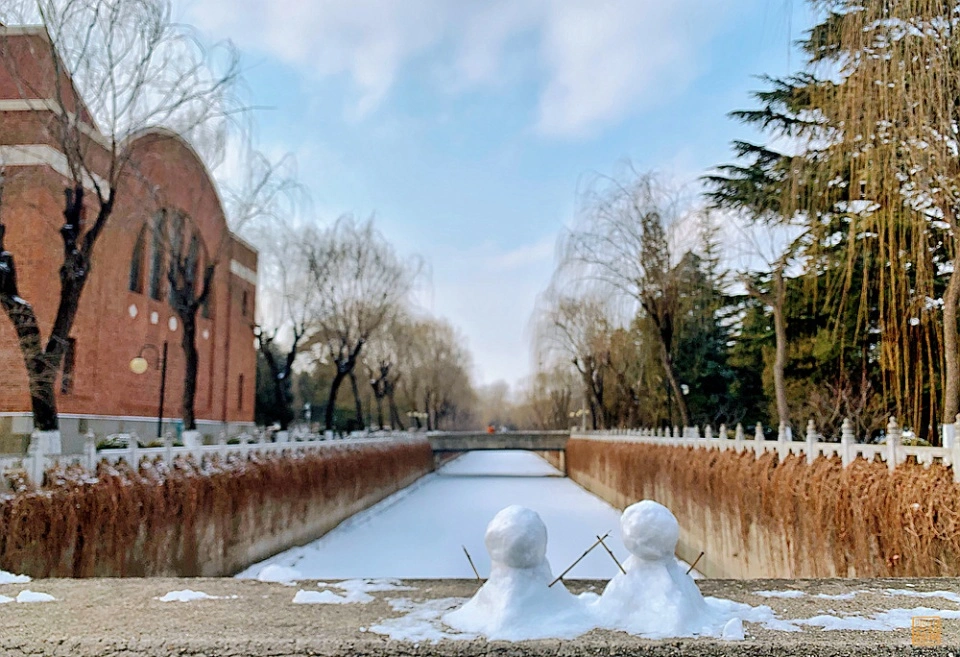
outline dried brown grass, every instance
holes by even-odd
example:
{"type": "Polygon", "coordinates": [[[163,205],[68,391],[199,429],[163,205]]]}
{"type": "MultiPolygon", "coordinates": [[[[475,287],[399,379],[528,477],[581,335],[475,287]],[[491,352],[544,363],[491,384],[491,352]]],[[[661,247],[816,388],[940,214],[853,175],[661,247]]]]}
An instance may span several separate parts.
{"type": "Polygon", "coordinates": [[[703,523],[706,511],[730,524],[738,545],[731,547],[731,554],[749,555],[751,532],[764,531],[780,540],[772,547],[791,572],[778,572],[777,576],[819,576],[855,574],[862,577],[912,576],[960,576],[960,486],[954,483],[951,470],[938,464],[927,468],[909,462],[890,472],[885,464],[858,459],[846,469],[835,459],[819,458],[809,466],[803,457],[789,456],[780,463],[775,453],[757,457],[751,452],[740,453],[628,443],[570,439],[567,446],[568,471],[574,479],[584,476],[600,481],[632,501],[656,497],[657,491],[666,491],[673,501],[672,509],[684,527],[688,523],[703,523]]]}
{"type": "Polygon", "coordinates": [[[432,453],[426,441],[333,446],[320,452],[210,461],[201,465],[190,459],[177,460],[169,469],[162,462],[142,463],[138,471],[122,465],[114,467],[101,463],[95,478],[76,471],[47,472],[47,488],[23,492],[0,500],[0,569],[44,577],[134,576],[168,575],[193,576],[202,574],[205,560],[219,557],[259,536],[282,533],[293,523],[302,523],[320,507],[356,501],[433,469],[432,453]]]}

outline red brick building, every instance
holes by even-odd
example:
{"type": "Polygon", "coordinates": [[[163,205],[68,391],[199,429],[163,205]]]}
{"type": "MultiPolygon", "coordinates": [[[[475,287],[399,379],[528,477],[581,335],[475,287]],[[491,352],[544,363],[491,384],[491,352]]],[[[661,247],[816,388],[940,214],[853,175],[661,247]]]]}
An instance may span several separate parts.
{"type": "MultiPolygon", "coordinates": [[[[203,162],[187,143],[172,133],[159,130],[139,134],[125,146],[130,154],[127,172],[118,187],[115,209],[94,250],[91,269],[56,388],[65,451],[77,451],[79,435],[92,428],[97,434],[135,430],[146,439],[156,434],[160,382],[159,357],[165,341],[168,347],[164,430],[175,428],[180,414],[184,372],[180,322],[170,305],[166,269],[169,245],[158,228],[161,222],[178,220],[192,226],[206,260],[217,262],[212,295],[198,318],[199,373],[195,409],[199,431],[209,436],[253,423],[256,362],[253,329],[257,266],[256,250],[229,232],[217,190],[203,162]],[[130,370],[130,361],[142,353],[151,367],[141,375],[130,370]]],[[[4,59],[17,61],[17,67],[0,64],[0,160],[5,180],[1,215],[6,228],[6,248],[15,258],[21,295],[34,306],[45,339],[56,314],[63,244],[58,232],[63,222],[64,190],[70,183],[62,151],[50,128],[50,106],[42,102],[54,96],[56,77],[42,29],[0,27],[0,50],[4,59]]],[[[0,452],[21,451],[32,428],[27,376],[13,327],[6,315],[0,320],[0,452]]],[[[93,148],[107,144],[83,106],[73,111],[86,125],[93,148]]]]}

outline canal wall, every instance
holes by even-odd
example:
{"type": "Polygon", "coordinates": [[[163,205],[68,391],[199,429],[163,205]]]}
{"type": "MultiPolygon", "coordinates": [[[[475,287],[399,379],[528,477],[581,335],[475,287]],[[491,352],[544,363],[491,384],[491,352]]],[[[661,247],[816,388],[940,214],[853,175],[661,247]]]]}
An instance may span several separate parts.
{"type": "Polygon", "coordinates": [[[957,576],[960,572],[960,491],[949,468],[936,464],[926,467],[907,462],[890,471],[886,464],[857,459],[844,469],[839,459],[819,457],[809,465],[803,457],[788,455],[781,461],[776,453],[717,451],[591,438],[571,438],[567,445],[566,466],[569,478],[620,509],[642,499],[653,499],[668,506],[678,518],[681,529],[678,556],[691,563],[704,553],[696,568],[707,577],[762,578],[957,576]]]}
{"type": "Polygon", "coordinates": [[[409,484],[433,469],[432,451],[426,438],[398,438],[369,441],[337,441],[313,451],[298,451],[294,443],[286,452],[260,452],[199,462],[189,457],[175,459],[169,466],[162,461],[142,461],[136,471],[123,464],[101,463],[94,477],[80,468],[47,472],[47,486],[0,497],[0,569],[40,577],[189,576],[226,576],[283,550],[315,540],[347,518],[409,484]]]}

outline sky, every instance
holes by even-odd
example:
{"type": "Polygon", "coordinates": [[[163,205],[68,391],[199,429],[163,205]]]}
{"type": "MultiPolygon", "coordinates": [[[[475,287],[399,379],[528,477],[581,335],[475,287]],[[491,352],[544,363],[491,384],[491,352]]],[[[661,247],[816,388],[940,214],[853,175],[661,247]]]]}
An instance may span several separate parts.
{"type": "Polygon", "coordinates": [[[763,87],[757,75],[783,75],[803,64],[792,45],[810,24],[810,9],[799,0],[177,0],[178,19],[195,26],[205,41],[231,40],[240,48],[250,104],[256,108],[259,148],[269,154],[293,153],[300,181],[310,193],[310,219],[327,225],[344,213],[376,217],[376,225],[402,253],[422,255],[429,264],[428,286],[418,297],[424,309],[455,324],[468,339],[477,384],[503,380],[514,386],[533,371],[531,317],[538,294],[548,286],[554,267],[556,241],[575,216],[579,194],[595,175],[613,173],[628,160],[639,171],[654,170],[679,182],[693,182],[712,166],[731,161],[730,140],[758,136],[726,115],[730,111],[754,106],[749,93],[763,87]]]}

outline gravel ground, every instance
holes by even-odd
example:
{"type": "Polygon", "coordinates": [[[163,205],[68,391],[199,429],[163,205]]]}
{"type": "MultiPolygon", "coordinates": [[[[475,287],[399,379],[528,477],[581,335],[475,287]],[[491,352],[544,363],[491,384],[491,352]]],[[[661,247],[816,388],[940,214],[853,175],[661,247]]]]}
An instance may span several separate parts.
{"type": "MultiPolygon", "coordinates": [[[[480,640],[409,643],[363,630],[383,620],[402,615],[389,607],[390,598],[406,598],[416,602],[455,597],[465,599],[475,592],[477,583],[465,580],[411,580],[403,583],[415,590],[372,593],[376,600],[367,604],[299,605],[292,603],[297,587],[233,579],[154,579],[39,580],[26,584],[0,585],[0,595],[14,597],[24,589],[52,594],[57,602],[0,605],[0,655],[108,656],[112,657],[186,655],[222,656],[351,655],[547,655],[556,657],[579,655],[878,655],[937,654],[955,656],[960,652],[960,620],[943,621],[943,647],[920,649],[911,647],[910,629],[881,632],[806,630],[799,632],[778,632],[747,623],[747,640],[733,643],[704,639],[643,640],[620,632],[594,631],[573,641],[488,642],[480,640]],[[182,588],[200,591],[225,599],[165,603],[155,599],[182,588]]],[[[893,579],[885,580],[699,580],[703,594],[774,608],[780,619],[807,618],[822,612],[868,614],[888,609],[924,606],[960,610],[960,605],[941,598],[929,599],[884,594],[884,588],[960,592],[960,579],[893,579]],[[796,589],[808,595],[789,598],[758,597],[757,591],[796,589]],[[849,600],[816,598],[819,593],[834,595],[854,591],[861,592],[849,600]]],[[[600,586],[596,582],[572,582],[567,585],[574,593],[600,586]]],[[[301,584],[302,589],[316,589],[311,581],[301,584]]]]}

